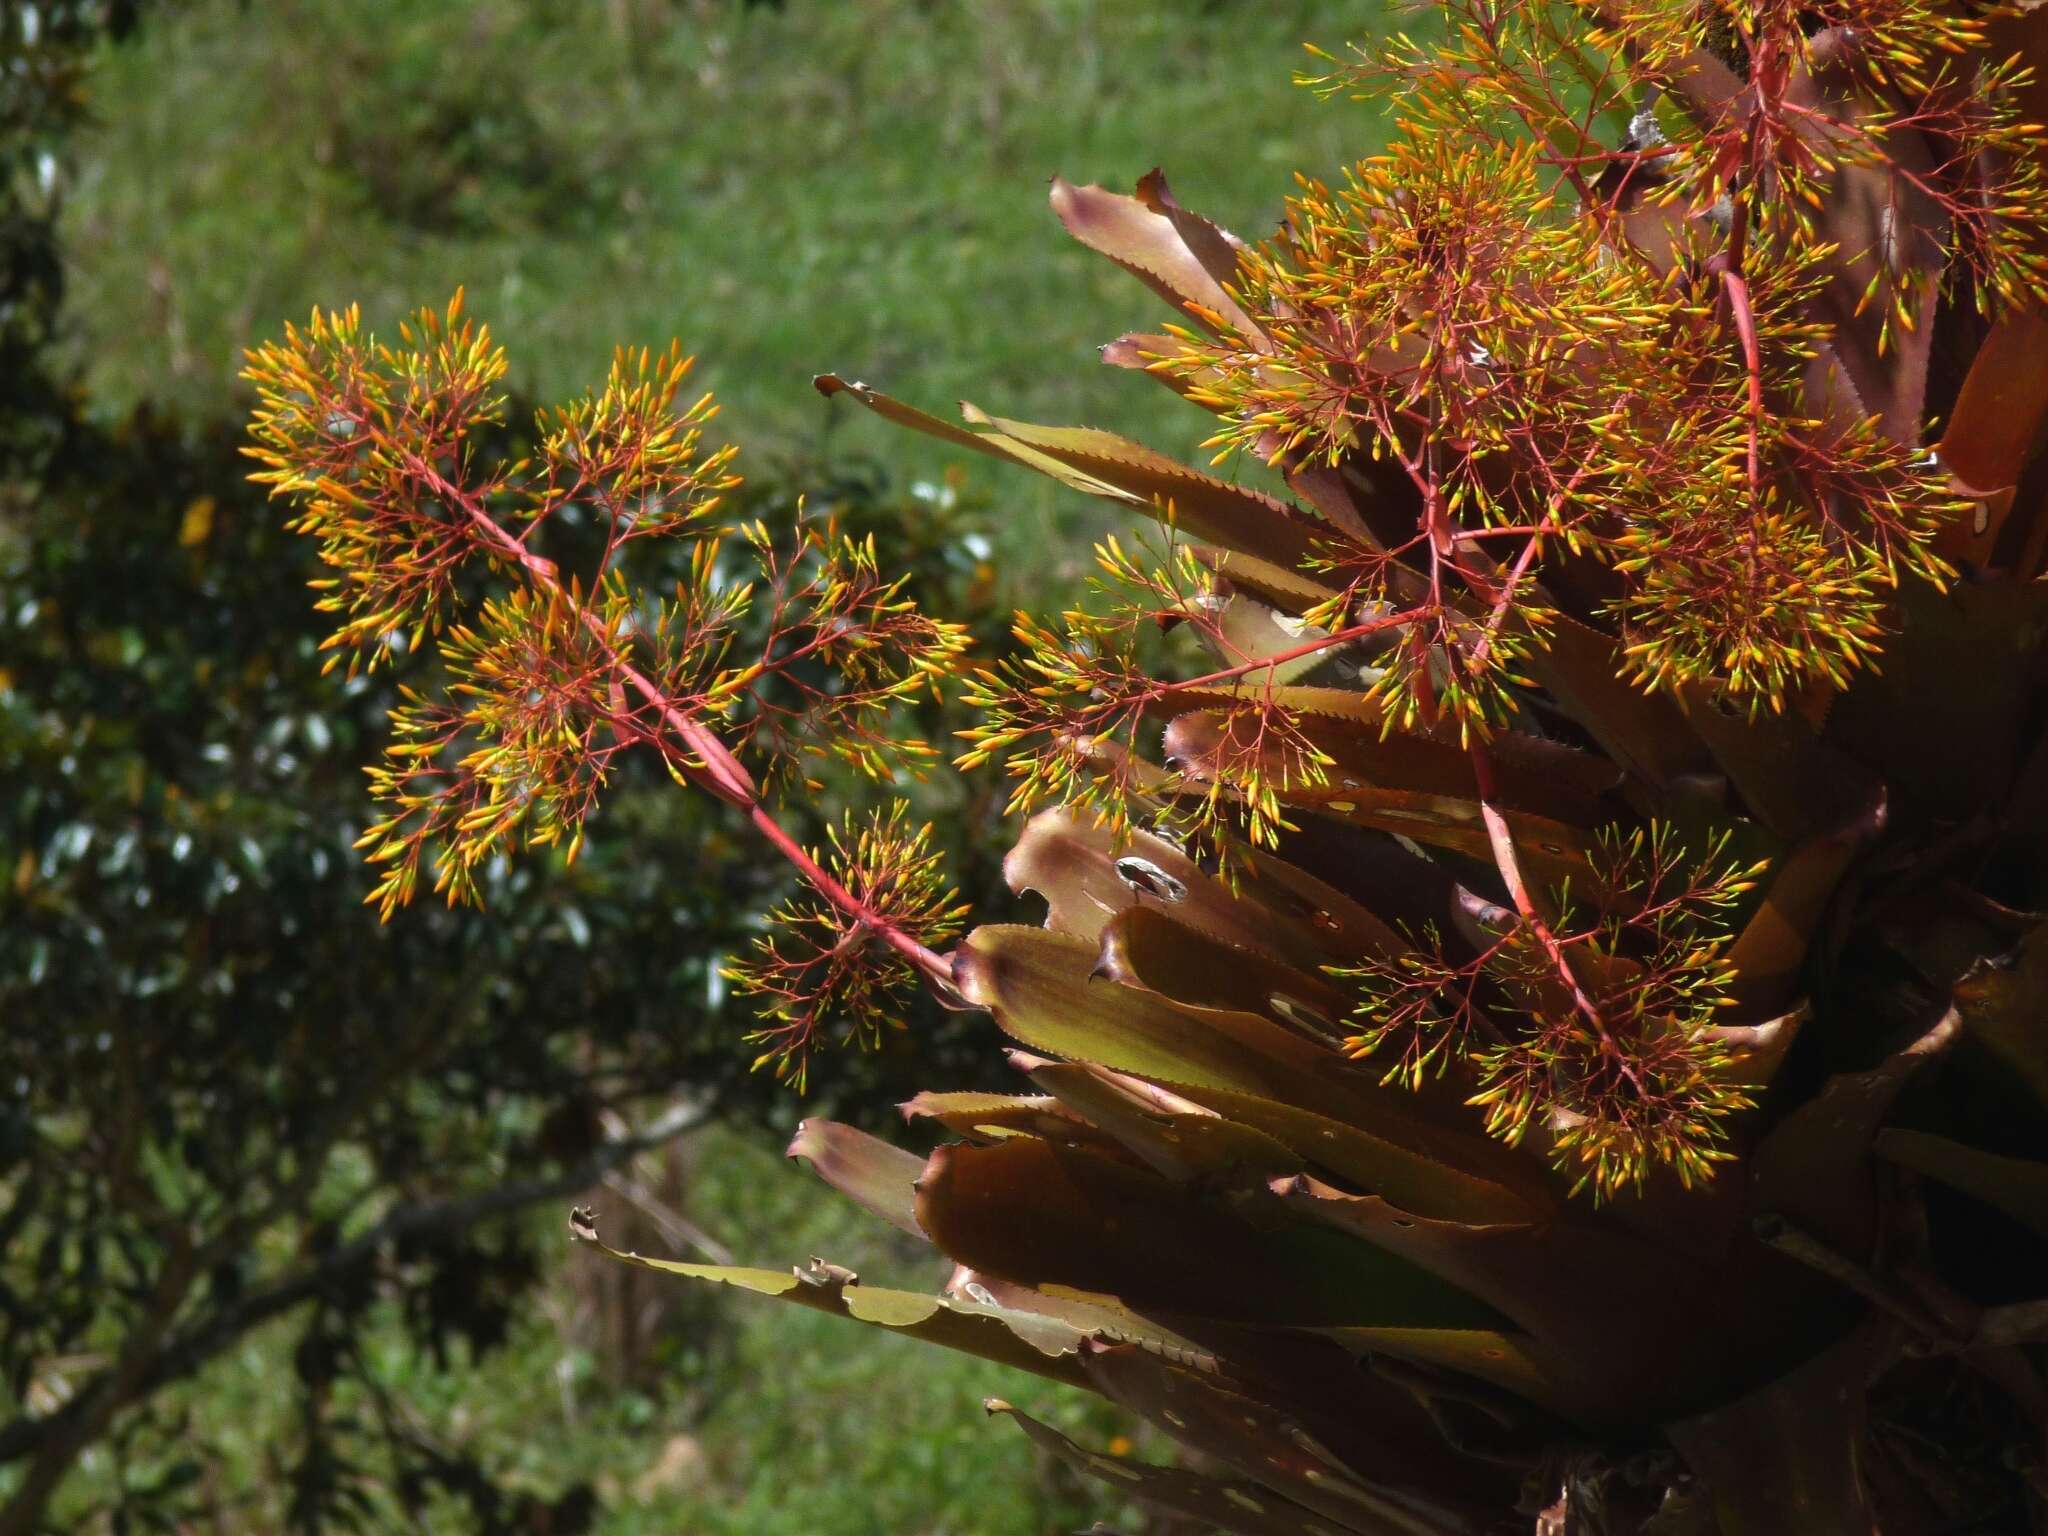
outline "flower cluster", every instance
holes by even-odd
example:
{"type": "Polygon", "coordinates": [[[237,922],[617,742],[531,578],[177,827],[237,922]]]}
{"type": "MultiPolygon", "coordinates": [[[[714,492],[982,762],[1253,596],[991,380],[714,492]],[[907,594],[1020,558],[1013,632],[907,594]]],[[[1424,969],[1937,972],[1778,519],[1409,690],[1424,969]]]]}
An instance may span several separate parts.
{"type": "Polygon", "coordinates": [[[780,543],[762,523],[734,530],[718,523],[736,455],[704,437],[716,408],[708,395],[680,403],[691,362],[679,352],[619,351],[602,391],[540,417],[536,457],[513,462],[491,454],[491,432],[503,425],[505,357],[484,328],[463,318],[460,295],[445,311],[419,313],[390,348],[365,335],[357,311],[323,314],[252,354],[246,376],[258,387],[254,477],[297,505],[295,527],[316,537],[332,576],[316,583],[338,624],[327,643],[355,672],[439,641],[433,681],[405,686],[382,761],[368,769],[383,814],[359,843],[384,874],[369,898],[388,917],[428,883],[451,903],[480,901],[479,871],[516,848],[563,844],[571,859],[618,756],[633,747],[657,753],[679,781],[702,788],[740,811],[810,885],[821,905],[792,907],[785,920],[804,931],[831,915],[860,941],[838,947],[832,964],[794,970],[818,995],[800,1000],[786,980],[775,989],[779,1011],[847,1006],[863,1039],[892,984],[944,969],[928,945],[951,933],[958,912],[933,894],[937,861],[896,813],[868,833],[836,839],[828,870],[774,819],[763,785],[803,776],[803,761],[824,754],[880,781],[917,770],[933,749],[899,729],[899,707],[952,670],[967,643],[962,627],[927,618],[879,566],[874,547],[798,516],[780,543]],[[683,576],[664,594],[634,582],[631,549],[651,538],[684,542],[683,576]],[[575,556],[572,570],[542,551],[555,531],[575,556]]]}
{"type": "Polygon", "coordinates": [[[1668,1164],[1688,1186],[1724,1157],[1725,1119],[1752,1101],[1730,1072],[1733,1057],[1716,1024],[1735,974],[1727,962],[1727,916],[1764,871],[1729,861],[1724,841],[1691,858],[1667,825],[1603,837],[1589,862],[1591,878],[1579,892],[1559,888],[1543,914],[1468,902],[1461,932],[1428,927],[1411,948],[1340,971],[1359,985],[1358,1030],[1347,1043],[1352,1056],[1387,1058],[1386,1080],[1418,1085],[1427,1073],[1457,1069],[1470,1078],[1473,1102],[1487,1109],[1489,1128],[1515,1144],[1537,1128],[1555,1159],[1603,1196],[1642,1182],[1651,1167],[1668,1164]]]}
{"type": "Polygon", "coordinates": [[[1563,565],[1598,563],[1620,575],[1605,606],[1627,635],[1631,667],[1649,685],[1706,682],[1751,708],[1776,707],[1813,678],[1838,683],[1876,648],[1887,591],[1907,572],[1939,580],[1946,570],[1929,547],[1937,530],[1964,510],[1926,457],[1804,391],[1825,339],[1811,313],[1823,283],[1817,250],[1754,233],[1739,277],[1699,223],[1682,224],[1662,263],[1614,246],[1608,229],[1563,207],[1534,141],[1472,147],[1418,130],[1334,190],[1310,183],[1292,203],[1284,235],[1244,257],[1239,293],[1256,329],[1181,330],[1151,365],[1223,419],[1210,443],[1286,465],[1364,461],[1390,466],[1415,511],[1358,539],[1330,531],[1318,564],[1341,587],[1319,618],[1399,605],[1415,612],[1373,687],[1404,718],[1487,735],[1513,713],[1518,663],[1551,624],[1545,587],[1563,565]]]}
{"type": "Polygon", "coordinates": [[[763,1048],[754,1065],[769,1067],[800,1091],[805,1088],[810,1056],[833,1029],[855,1047],[873,1047],[885,1028],[901,1025],[889,1004],[902,990],[924,979],[915,966],[881,940],[884,927],[915,936],[929,948],[956,938],[967,910],[944,877],[941,855],[931,847],[929,827],[913,827],[901,801],[859,823],[850,814],[829,832],[829,847],[811,855],[856,898],[852,907],[809,895],[779,907],[751,955],[730,964],[724,973],[740,993],[758,999],[769,1021],[746,1038],[763,1048]]]}

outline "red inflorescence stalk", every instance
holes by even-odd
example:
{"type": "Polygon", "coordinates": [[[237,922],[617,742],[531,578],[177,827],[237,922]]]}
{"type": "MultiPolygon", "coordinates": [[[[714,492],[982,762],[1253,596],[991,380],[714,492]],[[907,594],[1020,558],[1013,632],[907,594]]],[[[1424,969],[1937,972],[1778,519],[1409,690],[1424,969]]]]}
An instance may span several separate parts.
{"type": "Polygon", "coordinates": [[[490,515],[479,498],[450,483],[425,462],[415,460],[413,468],[449,504],[460,508],[492,552],[518,567],[538,589],[570,606],[604,648],[618,675],[655,709],[682,749],[679,771],[724,802],[744,812],[751,823],[826,901],[897,951],[930,981],[950,991],[951,964],[858,898],[823,868],[775,818],[762,800],[753,778],[712,729],[686,715],[650,678],[612,650],[602,619],[564,590],[553,562],[532,552],[490,515]]]}

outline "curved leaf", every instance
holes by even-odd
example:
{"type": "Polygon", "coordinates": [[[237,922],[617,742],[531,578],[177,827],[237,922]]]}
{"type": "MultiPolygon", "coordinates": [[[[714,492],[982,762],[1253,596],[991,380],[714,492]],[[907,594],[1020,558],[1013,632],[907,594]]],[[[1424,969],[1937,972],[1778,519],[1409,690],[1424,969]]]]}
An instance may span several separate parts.
{"type": "Polygon", "coordinates": [[[1369,1531],[1423,1516],[1429,1533],[1488,1531],[1502,1502],[1513,1502],[1513,1475],[1496,1475],[1491,1500],[1476,1498],[1488,1475],[1451,1450],[1432,1421],[1410,1394],[1367,1376],[1355,1384],[1354,1414],[1371,1425],[1369,1435],[1352,1437],[1363,1457],[1340,1458],[1286,1411],[1216,1377],[1196,1374],[1136,1349],[1090,1347],[1082,1362],[1104,1396],[1159,1426],[1183,1444],[1350,1530],[1369,1531]]]}
{"type": "Polygon", "coordinates": [[[1086,1333],[1057,1319],[985,1304],[862,1285],[841,1270],[815,1261],[807,1269],[785,1271],[667,1261],[609,1248],[600,1241],[588,1213],[580,1211],[571,1216],[571,1236],[616,1261],[701,1282],[727,1286],[880,1327],[1072,1385],[1090,1385],[1078,1366],[1078,1350],[1086,1333]]]}
{"type": "Polygon", "coordinates": [[[813,377],[813,385],[827,399],[843,393],[890,422],[979,453],[1043,473],[1065,485],[1089,495],[1136,504],[1140,499],[995,432],[975,431],[953,424],[873,389],[863,383],[827,373],[813,377]]]}
{"type": "Polygon", "coordinates": [[[801,1122],[784,1155],[804,1159],[824,1182],[866,1210],[911,1236],[925,1241],[925,1234],[916,1222],[913,1187],[925,1160],[853,1127],[822,1119],[808,1118],[801,1122]]]}
{"type": "Polygon", "coordinates": [[[2048,923],[2037,926],[2022,939],[2017,954],[2005,963],[1980,965],[1957,985],[1954,996],[1964,1028],[2028,1089],[2039,1103],[2048,1107],[2048,945],[2048,923]]]}
{"type": "MultiPolygon", "coordinates": [[[[1261,1014],[1331,1045],[1345,1034],[1354,999],[1320,975],[1199,932],[1159,908],[1136,906],[1111,919],[1101,933],[1097,972],[1122,984],[1154,992],[1186,1007],[1261,1014]]],[[[1390,946],[1399,945],[1391,930],[1386,937],[1390,946]]]]}
{"type": "Polygon", "coordinates": [[[1284,564],[1299,564],[1310,554],[1321,530],[1310,515],[1270,495],[1233,484],[1169,458],[1131,440],[1094,428],[1047,427],[993,418],[962,401],[962,413],[981,430],[958,426],[859,383],[831,373],[816,376],[812,383],[827,398],[845,393],[886,420],[958,446],[1037,471],[1081,493],[1117,502],[1175,526],[1190,537],[1284,564]]]}
{"type": "Polygon", "coordinates": [[[2048,1235],[2048,1163],[1989,1153],[1937,1135],[1902,1129],[1880,1131],[1873,1144],[1879,1157],[1914,1170],[1984,1202],[2043,1235],[2048,1235]]]}
{"type": "Polygon", "coordinates": [[[1559,1202],[1538,1165],[1496,1142],[1474,1134],[1453,1139],[1436,1126],[1401,1126],[1398,1142],[1295,1106],[1214,1088],[1188,1088],[1187,1094],[1202,1106],[1273,1137],[1308,1162],[1415,1215],[1474,1225],[1520,1224],[1543,1221],[1555,1214],[1559,1202]]]}
{"type": "Polygon", "coordinates": [[[1242,552],[1211,545],[1193,545],[1190,551],[1199,562],[1234,588],[1249,592],[1283,612],[1297,614],[1338,597],[1341,592],[1317,577],[1295,571],[1242,552]]]}
{"type": "Polygon", "coordinates": [[[1520,668],[1554,697],[1586,729],[1613,760],[1651,784],[1660,786],[1711,767],[1707,754],[1676,704],[1665,694],[1647,692],[1625,681],[1620,647],[1613,638],[1560,612],[1544,643],[1519,661],[1520,668]]]}
{"type": "Polygon", "coordinates": [[[1115,1296],[1131,1309],[1269,1328],[1340,1326],[1493,1327],[1498,1314],[1411,1262],[1318,1226],[1284,1220],[1262,1224],[1151,1173],[1091,1152],[1019,1137],[987,1148],[961,1144],[937,1148],[918,1187],[918,1219],[945,1253],[971,1269],[1042,1289],[1054,1285],[1115,1296]]]}
{"type": "Polygon", "coordinates": [[[1827,745],[1802,716],[1790,710],[1751,718],[1725,710],[1705,689],[1693,684],[1681,692],[1678,699],[1686,717],[1753,814],[1773,833],[1790,841],[1806,838],[1851,820],[1881,791],[1869,775],[1827,745]]]}
{"type": "Polygon", "coordinates": [[[1033,1313],[1070,1324],[1100,1347],[1128,1347],[1163,1360],[1177,1368],[1201,1374],[1213,1374],[1222,1369],[1216,1353],[1148,1318],[1138,1316],[1114,1297],[1069,1290],[1054,1294],[961,1267],[947,1289],[951,1292],[1008,1310],[1033,1313]]]}
{"type": "Polygon", "coordinates": [[[1717,1528],[1728,1536],[1774,1536],[1787,1531],[1811,1532],[1818,1536],[1873,1536],[1879,1528],[1860,1466],[1868,1423],[1867,1388],[1893,1350],[1883,1328],[1868,1323],[1762,1390],[1700,1416],[1666,1426],[1666,1434],[1709,1488],[1717,1528]]]}
{"type": "MultiPolygon", "coordinates": [[[[1751,1241],[1738,1244],[1719,1264],[1584,1222],[1478,1226],[1426,1219],[1374,1197],[1351,1196],[1303,1177],[1276,1183],[1275,1191],[1289,1207],[1365,1240],[1436,1274],[1495,1308],[1528,1338],[1521,1355],[1544,1372],[1545,1395],[1537,1400],[1586,1424],[1627,1424],[1647,1415],[1686,1411],[1784,1348],[1797,1348],[1811,1326],[1804,1309],[1815,1291],[1810,1274],[1751,1241]]],[[[1506,1385],[1505,1375],[1489,1370],[1485,1378],[1506,1385]]]]}
{"type": "Polygon", "coordinates": [[[1165,190],[1162,177],[1151,203],[1109,191],[1097,185],[1077,186],[1055,176],[1049,197],[1055,214],[1076,239],[1135,275],[1195,324],[1215,330],[1215,317],[1252,340],[1263,334],[1223,286],[1236,269],[1235,252],[1215,225],[1162,206],[1157,193],[1165,190]]]}
{"type": "Polygon", "coordinates": [[[1150,1078],[1180,1092],[1186,1087],[1215,1087],[1302,1105],[1347,1122],[1382,1114],[1401,1121],[1410,1101],[1404,1093],[1381,1086],[1330,1051],[1269,1020],[1249,1014],[1182,1008],[1155,994],[1094,977],[1095,947],[1034,928],[986,925],[975,930],[955,954],[955,982],[968,1000],[990,1009],[1006,1032],[1030,1049],[1150,1078]]]}
{"type": "Polygon", "coordinates": [[[1003,436],[1151,507],[1162,519],[1170,508],[1174,524],[1190,536],[1286,566],[1300,566],[1312,552],[1322,529],[1311,516],[1275,497],[1222,479],[1181,463],[1120,435],[1094,428],[1044,426],[989,416],[965,401],[961,411],[970,422],[987,425],[1003,436]]]}
{"type": "Polygon", "coordinates": [[[1048,900],[1047,930],[1094,942],[1115,913],[1141,906],[1169,907],[1177,920],[1225,942],[1253,949],[1306,969],[1350,961],[1388,943],[1386,926],[1351,898],[1280,860],[1254,854],[1235,888],[1209,875],[1176,845],[1143,831],[1122,836],[1061,808],[1034,815],[1004,861],[1004,876],[1013,892],[1036,891],[1048,900]]]}
{"type": "Polygon", "coordinates": [[[1854,1264],[1867,1260],[1877,1235],[1878,1207],[1871,1176],[1870,1155],[1873,1139],[1905,1086],[1927,1063],[1949,1048],[1963,1027],[1960,1003],[1915,1041],[1869,1072],[1834,1075],[1817,1096],[1793,1111],[1762,1140],[1751,1160],[1754,1209],[1761,1213],[1786,1218],[1854,1264]]]}
{"type": "Polygon", "coordinates": [[[1208,1189],[1259,1188],[1273,1176],[1300,1171],[1303,1161],[1275,1139],[1192,1104],[1185,1113],[1168,1113],[1119,1088],[1118,1075],[1086,1064],[1050,1063],[1032,1070],[1031,1079],[1158,1174],[1176,1183],[1198,1183],[1208,1189]]]}
{"type": "MultiPolygon", "coordinates": [[[[2023,471],[2035,455],[2048,428],[2048,371],[2038,364],[2048,349],[2048,315],[2032,307],[2001,316],[1991,327],[1970,366],[1937,450],[1958,491],[1982,503],[1972,521],[1945,531],[1938,548],[1946,558],[1981,565],[1991,562],[2023,471]]],[[[2041,507],[2026,508],[2025,516],[2038,520],[2041,507]]]]}
{"type": "Polygon", "coordinates": [[[1796,994],[1813,937],[1851,861],[1885,824],[1889,808],[1881,791],[1874,796],[1862,815],[1821,836],[1813,837],[1775,861],[1766,877],[1764,895],[1730,946],[1727,959],[1738,975],[1730,991],[1739,1005],[1751,1013],[1785,1008],[1796,994]]]}
{"type": "Polygon", "coordinates": [[[1860,672],[1827,715],[1825,738],[1880,776],[1896,797],[1938,818],[1962,823],[2003,800],[2036,739],[2031,713],[2044,676],[2044,656],[2039,638],[2048,622],[2048,585],[2021,581],[1959,583],[1944,593],[1919,580],[1902,580],[1893,599],[1897,611],[1880,670],[1860,672]]]}
{"type": "MultiPolygon", "coordinates": [[[[1285,463],[1285,482],[1301,500],[1366,548],[1382,551],[1400,544],[1414,530],[1420,505],[1412,482],[1390,461],[1354,458],[1336,467],[1317,460],[1285,463]]],[[[1389,574],[1401,581],[1399,570],[1389,574]]]]}
{"type": "Polygon", "coordinates": [[[991,1008],[1004,1030],[1030,1048],[1136,1075],[1272,1137],[1302,1156],[1376,1189],[1395,1191],[1439,1209],[1545,1209],[1548,1199],[1539,1165],[1482,1133],[1472,1110],[1387,1085],[1289,1030],[1254,1015],[1181,1008],[1154,994],[1092,978],[1092,949],[1037,929],[983,926],[972,934],[956,955],[956,980],[970,1000],[991,1008]]]}
{"type": "MultiPolygon", "coordinates": [[[[1424,765],[1435,745],[1416,738],[1390,737],[1380,743],[1343,742],[1344,758],[1327,769],[1321,783],[1308,779],[1274,754],[1263,781],[1282,804],[1490,862],[1492,847],[1478,798],[1462,798],[1439,787],[1389,788],[1365,778],[1379,767],[1428,784],[1424,765]]],[[[1598,891],[1587,856],[1592,841],[1586,831],[1546,816],[1511,810],[1503,812],[1525,871],[1551,889],[1567,883],[1598,891]]],[[[1178,716],[1165,731],[1164,752],[1188,777],[1204,783],[1222,774],[1227,784],[1245,773],[1224,714],[1203,711],[1178,716]]]]}
{"type": "Polygon", "coordinates": [[[1769,1087],[1812,1013],[1811,1003],[1803,1003],[1787,1013],[1756,1025],[1715,1026],[1709,1031],[1730,1050],[1728,1062],[1715,1076],[1722,1081],[1756,1088],[1769,1087]]]}
{"type": "MultiPolygon", "coordinates": [[[[1286,712],[1293,732],[1330,760],[1325,768],[1333,783],[1342,788],[1348,776],[1353,784],[1477,801],[1478,787],[1470,753],[1452,734],[1439,735],[1392,726],[1379,701],[1361,692],[1336,687],[1267,686],[1261,672],[1234,686],[1178,686],[1163,690],[1152,707],[1154,713],[1174,713],[1192,708],[1215,712],[1247,705],[1268,705],[1286,712]]],[[[1487,745],[1496,780],[1495,797],[1501,807],[1586,829],[1613,819],[1618,807],[1607,798],[1622,786],[1622,773],[1602,758],[1519,732],[1498,732],[1487,745]]]]}
{"type": "Polygon", "coordinates": [[[1150,210],[1169,220],[1191,253],[1227,292],[1239,282],[1241,257],[1247,248],[1243,240],[1208,218],[1183,207],[1174,196],[1162,168],[1156,166],[1140,177],[1134,188],[1135,198],[1150,210]]]}
{"type": "MultiPolygon", "coordinates": [[[[1108,1483],[1127,1496],[1171,1514],[1186,1517],[1201,1526],[1239,1536],[1341,1536],[1341,1532],[1311,1512],[1256,1485],[1215,1480],[1175,1468],[1159,1467],[1085,1450],[1069,1438],[999,1399],[988,1399],[985,1406],[990,1414],[1009,1416],[1039,1448],[1070,1467],[1108,1483]]],[[[1400,1529],[1382,1526],[1370,1536],[1400,1529]]]]}
{"type": "Polygon", "coordinates": [[[1046,1095],[1022,1096],[975,1092],[923,1092],[897,1106],[906,1120],[933,1119],[957,1135],[989,1140],[1007,1134],[1057,1135],[1078,1125],[1056,1100],[1046,1095]]]}
{"type": "Polygon", "coordinates": [[[1142,373],[1187,400],[1197,387],[1214,384],[1221,376],[1216,369],[1207,367],[1163,369],[1155,366],[1157,360],[1178,354],[1183,346],[1176,338],[1159,333],[1128,332],[1097,348],[1101,361],[1111,367],[1142,373]]]}
{"type": "Polygon", "coordinates": [[[1520,1399],[1571,1419],[1577,1409],[1556,1384],[1554,1366],[1542,1364],[1533,1341],[1522,1335],[1488,1330],[1362,1328],[1324,1331],[1324,1336],[1361,1355],[1380,1355],[1464,1377],[1507,1392],[1520,1399]]]}
{"type": "MultiPolygon", "coordinates": [[[[1216,629],[1202,636],[1220,664],[1232,667],[1283,656],[1327,635],[1327,631],[1302,624],[1263,600],[1244,592],[1219,593],[1209,617],[1216,629]]],[[[1277,661],[1253,674],[1259,685],[1282,686],[1295,682],[1341,654],[1342,646],[1277,661]]]]}

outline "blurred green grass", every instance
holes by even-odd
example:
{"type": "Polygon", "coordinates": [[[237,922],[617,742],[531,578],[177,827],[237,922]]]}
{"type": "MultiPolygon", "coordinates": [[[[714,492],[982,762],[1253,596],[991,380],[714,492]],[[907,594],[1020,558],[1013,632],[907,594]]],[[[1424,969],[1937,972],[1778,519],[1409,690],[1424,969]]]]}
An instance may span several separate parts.
{"type": "MultiPolygon", "coordinates": [[[[1161,164],[1184,202],[1253,237],[1274,227],[1294,170],[1324,176],[1380,142],[1374,113],[1291,86],[1309,40],[1334,48],[1382,21],[1388,0],[789,0],[780,8],[742,7],[737,0],[269,0],[200,0],[162,17],[97,75],[89,164],[67,220],[77,349],[94,397],[110,411],[149,397],[214,410],[227,398],[241,349],[313,306],[359,300],[378,327],[463,285],[512,351],[515,385],[536,398],[560,398],[598,381],[612,346],[684,339],[726,406],[724,429],[754,453],[872,457],[901,478],[931,476],[958,453],[908,437],[808,389],[813,373],[839,370],[947,414],[960,397],[1019,418],[1112,426],[1173,452],[1192,452],[1205,420],[1144,378],[1099,366],[1094,346],[1165,312],[1137,283],[1068,239],[1045,205],[1050,175],[1122,187],[1161,164]]],[[[1018,476],[998,487],[1023,548],[1040,544],[1053,493],[1018,476]]]]}

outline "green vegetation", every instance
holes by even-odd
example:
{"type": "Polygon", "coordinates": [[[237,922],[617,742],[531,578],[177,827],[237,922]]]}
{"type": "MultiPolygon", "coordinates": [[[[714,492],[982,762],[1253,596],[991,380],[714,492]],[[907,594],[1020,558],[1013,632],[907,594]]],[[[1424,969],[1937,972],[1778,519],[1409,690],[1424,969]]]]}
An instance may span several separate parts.
{"type": "MultiPolygon", "coordinates": [[[[552,1502],[581,1482],[595,1495],[598,1536],[771,1536],[829,1532],[829,1536],[1041,1536],[1105,1519],[1117,1530],[1136,1529],[1119,1499],[1043,1459],[980,1412],[981,1399],[995,1392],[1093,1439],[1130,1432],[1126,1420],[1077,1392],[984,1362],[937,1355],[913,1342],[851,1331],[828,1317],[749,1305],[751,1298],[710,1296],[678,1313],[670,1287],[652,1283],[626,1294],[647,1355],[625,1372],[607,1328],[617,1328],[624,1298],[602,1291],[609,1279],[583,1258],[548,1265],[548,1279],[520,1301],[504,1342],[485,1354],[457,1344],[443,1370],[421,1353],[395,1297],[371,1309],[359,1334],[380,1398],[352,1383],[337,1394],[336,1413],[401,1414],[442,1454],[487,1468],[503,1491],[508,1524],[522,1496],[552,1502]],[[898,1436],[875,1433],[880,1424],[905,1426],[898,1436]]],[[[929,1289],[944,1277],[927,1252],[804,1179],[758,1133],[721,1127],[691,1141],[684,1209],[705,1234],[743,1252],[827,1253],[868,1279],[929,1289]]],[[[181,1399],[191,1438],[208,1449],[204,1475],[231,1530],[282,1530],[286,1513],[272,1458],[295,1437],[294,1404],[275,1379],[291,1369],[290,1335],[281,1329],[254,1336],[193,1383],[181,1399]]],[[[368,1530],[467,1530],[460,1502],[443,1492],[408,1516],[385,1484],[370,1483],[368,1530]]],[[[529,1238],[545,1252],[569,1253],[559,1210],[531,1219],[529,1238]]],[[[651,1158],[641,1176],[660,1187],[664,1164],[651,1158]]]]}
{"type": "MultiPolygon", "coordinates": [[[[92,106],[101,126],[65,231],[75,267],[75,318],[94,399],[109,411],[146,399],[211,410],[248,347],[316,304],[355,301],[384,316],[466,284],[473,306],[521,343],[513,387],[530,398],[563,399],[585,386],[618,341],[659,345],[679,335],[726,406],[721,428],[757,458],[797,449],[886,459],[894,478],[935,477],[949,455],[908,451],[804,387],[814,373],[837,369],[925,401],[974,400],[999,414],[1099,421],[1188,445],[1187,420],[1153,389],[1090,363],[1097,344],[1148,317],[1116,277],[1062,241],[1038,191],[1052,174],[1125,187],[1160,162],[1184,192],[1254,235],[1274,224],[1292,168],[1323,174],[1378,142],[1377,114],[1284,88],[1310,39],[1335,47],[1379,21],[1384,0],[1187,0],[993,0],[966,6],[895,0],[793,0],[773,9],[725,0],[363,0],[359,3],[203,1],[163,15],[94,77],[92,106]]],[[[1001,523],[1043,530],[1051,499],[1013,489],[1001,523]]]]}

